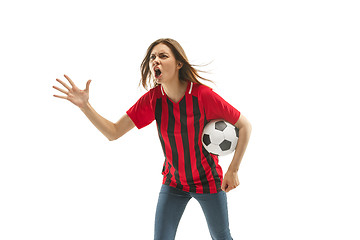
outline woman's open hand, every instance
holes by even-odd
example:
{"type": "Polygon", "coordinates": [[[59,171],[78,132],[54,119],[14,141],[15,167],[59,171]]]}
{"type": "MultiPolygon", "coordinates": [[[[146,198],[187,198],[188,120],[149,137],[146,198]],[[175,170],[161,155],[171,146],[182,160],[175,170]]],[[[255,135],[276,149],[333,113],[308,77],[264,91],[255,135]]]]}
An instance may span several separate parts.
{"type": "Polygon", "coordinates": [[[80,90],[74,83],[67,75],[63,75],[68,81],[70,83],[71,87],[70,87],[65,83],[59,79],[56,79],[59,83],[63,85],[67,90],[67,91],[62,89],[55,86],[53,86],[53,88],[65,94],[67,96],[54,95],[54,97],[65,99],[69,100],[71,102],[75,105],[81,108],[85,107],[88,102],[89,98],[89,87],[91,80],[88,80],[86,87],[84,90],[80,90]]]}

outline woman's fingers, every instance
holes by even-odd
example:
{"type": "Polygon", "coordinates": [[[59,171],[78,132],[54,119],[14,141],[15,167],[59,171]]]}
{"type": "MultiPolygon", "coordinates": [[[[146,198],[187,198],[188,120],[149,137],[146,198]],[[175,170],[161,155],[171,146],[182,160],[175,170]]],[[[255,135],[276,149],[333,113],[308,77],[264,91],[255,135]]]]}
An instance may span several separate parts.
{"type": "Polygon", "coordinates": [[[87,82],[85,91],[89,92],[87,91],[89,91],[89,87],[91,82],[91,80],[88,80],[87,82]]]}
{"type": "Polygon", "coordinates": [[[68,91],[67,93],[66,91],[55,86],[53,86],[53,88],[67,95],[68,95],[68,91]]]}
{"type": "Polygon", "coordinates": [[[76,87],[73,81],[65,74],[64,73],[64,77],[68,80],[72,87],[76,87]]]}
{"type": "Polygon", "coordinates": [[[57,81],[61,84],[67,89],[70,91],[71,89],[69,86],[59,79],[56,79],[56,81],[57,81]]]}
{"type": "Polygon", "coordinates": [[[68,98],[64,96],[54,95],[52,96],[63,99],[68,99],[68,98]]]}
{"type": "Polygon", "coordinates": [[[57,95],[52,95],[55,97],[68,100],[74,104],[79,107],[83,106],[86,101],[88,101],[89,89],[89,87],[91,80],[87,82],[85,91],[78,89],[74,83],[68,76],[64,74],[65,78],[68,80],[71,85],[71,87],[59,79],[56,79],[59,83],[63,85],[66,89],[58,88],[60,87],[53,86],[53,88],[64,94],[65,94],[65,96],[57,95]],[[68,91],[65,90],[67,89],[68,91]]]}

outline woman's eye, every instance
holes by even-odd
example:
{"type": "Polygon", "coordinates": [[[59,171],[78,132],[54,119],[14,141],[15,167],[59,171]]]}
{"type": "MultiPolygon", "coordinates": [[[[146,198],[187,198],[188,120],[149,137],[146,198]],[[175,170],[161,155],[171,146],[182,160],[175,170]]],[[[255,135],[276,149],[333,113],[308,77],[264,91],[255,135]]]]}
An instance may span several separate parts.
{"type": "MultiPolygon", "coordinates": [[[[159,58],[163,58],[162,59],[169,57],[166,55],[161,54],[160,53],[159,58]]],[[[155,55],[151,55],[150,58],[150,60],[152,60],[156,59],[156,56],[155,55]]]]}

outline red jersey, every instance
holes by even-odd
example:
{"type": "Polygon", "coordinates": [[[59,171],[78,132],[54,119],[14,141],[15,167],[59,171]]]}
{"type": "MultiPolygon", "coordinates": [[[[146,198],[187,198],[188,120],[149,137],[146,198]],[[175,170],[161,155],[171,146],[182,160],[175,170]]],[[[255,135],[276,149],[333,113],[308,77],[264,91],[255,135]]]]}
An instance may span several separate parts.
{"type": "Polygon", "coordinates": [[[216,193],[221,191],[221,185],[223,177],[222,169],[218,162],[218,157],[206,151],[202,144],[201,138],[204,126],[211,120],[216,119],[223,119],[234,125],[240,117],[240,112],[228,103],[210,88],[204,85],[188,82],[186,93],[180,101],[176,103],[167,97],[163,89],[160,85],[150,90],[146,93],[126,112],[138,129],[140,129],[150,124],[153,120],[156,120],[159,138],[161,143],[165,158],[162,171],[164,184],[189,192],[202,193],[216,193]]]}

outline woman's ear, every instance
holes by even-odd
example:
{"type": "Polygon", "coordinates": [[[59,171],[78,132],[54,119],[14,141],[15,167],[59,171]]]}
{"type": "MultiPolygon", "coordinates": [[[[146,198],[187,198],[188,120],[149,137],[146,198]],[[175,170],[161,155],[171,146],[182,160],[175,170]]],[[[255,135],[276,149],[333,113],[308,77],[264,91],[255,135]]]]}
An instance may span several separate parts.
{"type": "Polygon", "coordinates": [[[183,63],[182,62],[178,62],[177,67],[179,69],[181,69],[183,65],[183,63]]]}

